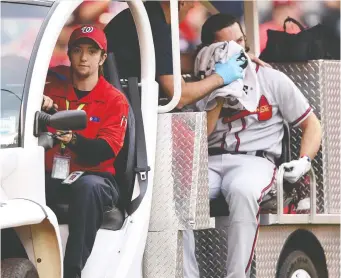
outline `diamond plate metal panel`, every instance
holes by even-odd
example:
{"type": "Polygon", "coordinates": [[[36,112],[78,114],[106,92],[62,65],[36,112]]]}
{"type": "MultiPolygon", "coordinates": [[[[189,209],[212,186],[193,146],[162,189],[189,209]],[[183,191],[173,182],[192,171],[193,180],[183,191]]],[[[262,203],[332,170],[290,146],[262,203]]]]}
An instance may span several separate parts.
{"type": "MultiPolygon", "coordinates": [[[[307,98],[321,122],[322,128],[322,146],[315,159],[312,164],[317,178],[317,213],[340,213],[340,115],[340,61],[326,61],[321,60],[317,61],[312,61],[305,63],[295,63],[273,64],[273,67],[283,72],[289,76],[307,98]]],[[[291,145],[293,158],[297,158],[299,155],[301,135],[301,130],[298,128],[292,128],[291,145]]],[[[310,194],[306,190],[303,195],[310,194]]]]}
{"type": "MultiPolygon", "coordinates": [[[[316,115],[321,121],[321,93],[322,95],[321,87],[320,72],[321,64],[317,61],[306,63],[285,63],[271,64],[274,68],[283,72],[292,80],[308,100],[316,115]]],[[[324,213],[324,181],[323,177],[324,171],[322,155],[322,146],[320,150],[312,163],[312,165],[316,174],[317,186],[317,213],[324,213]]],[[[291,141],[292,159],[299,159],[302,132],[300,128],[295,128],[291,127],[291,141]]],[[[303,196],[310,195],[309,188],[301,188],[303,196]]],[[[326,133],[322,135],[325,137],[326,133]]],[[[323,126],[323,119],[322,124],[323,126]]]]}
{"type": "MultiPolygon", "coordinates": [[[[294,225],[289,226],[261,226],[255,251],[255,256],[252,264],[251,273],[251,278],[272,278],[276,277],[277,262],[285,243],[290,235],[295,231],[299,229],[305,229],[312,232],[316,236],[325,252],[327,262],[327,266],[329,274],[329,278],[339,278],[340,270],[340,227],[335,225],[333,226],[294,225]]],[[[222,229],[206,229],[208,230],[195,231],[196,243],[196,255],[200,272],[200,277],[205,278],[225,278],[225,263],[227,252],[226,240],[227,236],[226,230],[222,229]]]]}
{"type": "Polygon", "coordinates": [[[183,245],[182,232],[178,231],[166,231],[164,232],[150,232],[149,231],[144,255],[143,272],[143,277],[148,278],[183,278],[183,245]]]}
{"type": "Polygon", "coordinates": [[[172,114],[159,114],[156,159],[156,164],[151,216],[149,231],[175,230],[192,229],[200,229],[209,227],[209,207],[208,174],[207,167],[208,161],[207,146],[206,123],[206,113],[174,113],[172,114]]]}
{"type": "Polygon", "coordinates": [[[178,245],[177,252],[176,271],[176,277],[179,278],[183,278],[183,232],[181,231],[178,232],[178,236],[177,245],[178,245]]]}
{"type": "Polygon", "coordinates": [[[199,268],[201,278],[224,278],[226,275],[226,268],[225,264],[227,256],[227,234],[226,230],[222,229],[204,229],[206,230],[194,231],[196,247],[196,256],[199,268]]]}
{"type": "Polygon", "coordinates": [[[324,148],[327,150],[324,154],[324,159],[325,167],[324,172],[327,174],[324,176],[325,182],[328,186],[325,190],[327,196],[326,200],[327,202],[326,206],[329,213],[340,213],[340,175],[341,171],[340,166],[340,151],[341,147],[340,138],[340,102],[340,61],[324,61],[322,69],[321,85],[323,93],[323,109],[325,118],[324,125],[324,132],[326,136],[324,138],[324,148]]]}

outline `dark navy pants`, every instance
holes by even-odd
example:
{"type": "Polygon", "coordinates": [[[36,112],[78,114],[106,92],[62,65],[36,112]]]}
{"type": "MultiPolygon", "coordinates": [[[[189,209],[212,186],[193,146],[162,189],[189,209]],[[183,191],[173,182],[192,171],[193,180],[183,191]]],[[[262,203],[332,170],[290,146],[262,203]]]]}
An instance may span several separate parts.
{"type": "Polygon", "coordinates": [[[103,220],[103,213],[113,208],[118,202],[119,195],[117,186],[113,178],[107,178],[96,174],[84,175],[70,185],[61,184],[62,180],[51,179],[50,174],[46,174],[46,193],[47,205],[58,215],[58,211],[56,204],[69,204],[67,219],[69,226],[69,236],[67,242],[64,260],[64,277],[77,277],[75,274],[79,275],[85,264],[92,250],[97,232],[101,225],[103,220]]]}

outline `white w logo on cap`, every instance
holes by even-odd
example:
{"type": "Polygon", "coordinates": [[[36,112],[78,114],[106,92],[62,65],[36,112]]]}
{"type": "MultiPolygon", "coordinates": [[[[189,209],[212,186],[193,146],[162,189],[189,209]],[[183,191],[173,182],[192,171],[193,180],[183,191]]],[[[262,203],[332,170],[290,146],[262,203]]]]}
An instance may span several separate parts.
{"type": "Polygon", "coordinates": [[[83,27],[82,27],[81,31],[82,29],[82,33],[90,33],[95,29],[91,26],[85,26],[83,27]]]}

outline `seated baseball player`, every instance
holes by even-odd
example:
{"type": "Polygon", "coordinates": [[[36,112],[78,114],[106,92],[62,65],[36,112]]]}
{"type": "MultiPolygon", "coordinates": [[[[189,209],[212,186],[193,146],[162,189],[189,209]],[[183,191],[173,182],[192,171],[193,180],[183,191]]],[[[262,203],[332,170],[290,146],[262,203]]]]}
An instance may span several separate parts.
{"type": "MultiPolygon", "coordinates": [[[[312,161],[319,150],[321,139],[321,126],[307,100],[291,80],[283,73],[269,67],[260,67],[253,65],[256,69],[260,92],[260,99],[256,111],[247,111],[240,102],[230,103],[225,97],[217,97],[215,107],[207,112],[208,145],[209,155],[208,159],[210,198],[216,198],[222,193],[229,207],[229,215],[223,224],[227,227],[228,237],[227,241],[228,251],[226,266],[227,278],[238,278],[249,277],[252,259],[258,232],[259,204],[275,183],[277,170],[274,161],[281,156],[281,143],[284,131],[283,126],[283,121],[287,121],[291,125],[300,127],[303,131],[301,143],[300,158],[285,164],[286,171],[284,177],[288,182],[293,183],[297,181],[310,170],[312,161]]],[[[201,36],[202,44],[206,46],[216,42],[228,41],[234,41],[246,49],[246,38],[240,24],[236,18],[227,14],[218,14],[209,18],[203,26],[201,36]]],[[[185,277],[200,277],[194,253],[194,247],[193,233],[188,232],[185,236],[184,269],[185,277]]]]}

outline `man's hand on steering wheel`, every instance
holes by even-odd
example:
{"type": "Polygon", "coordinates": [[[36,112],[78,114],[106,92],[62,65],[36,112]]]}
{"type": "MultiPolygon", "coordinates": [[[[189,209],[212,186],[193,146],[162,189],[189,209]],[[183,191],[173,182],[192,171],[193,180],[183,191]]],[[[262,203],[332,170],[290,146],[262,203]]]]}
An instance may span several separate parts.
{"type": "Polygon", "coordinates": [[[49,97],[44,95],[43,97],[42,110],[47,111],[51,110],[52,109],[58,110],[56,109],[58,109],[58,105],[52,102],[54,101],[49,97]]]}
{"type": "Polygon", "coordinates": [[[70,143],[71,139],[72,141],[73,135],[73,134],[71,130],[69,131],[57,131],[56,134],[56,139],[60,140],[62,143],[66,144],[70,143]]]}

